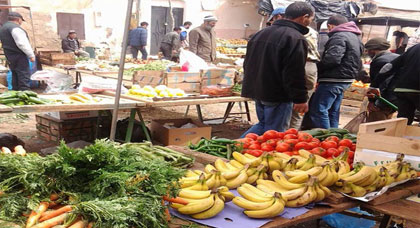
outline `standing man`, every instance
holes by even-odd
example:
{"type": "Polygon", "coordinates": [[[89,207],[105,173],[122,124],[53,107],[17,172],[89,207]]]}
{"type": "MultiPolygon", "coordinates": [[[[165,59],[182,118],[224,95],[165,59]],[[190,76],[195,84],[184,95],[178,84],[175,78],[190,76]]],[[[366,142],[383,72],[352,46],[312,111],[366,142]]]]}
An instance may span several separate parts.
{"type": "Polygon", "coordinates": [[[131,51],[134,59],[137,59],[139,50],[142,54],[142,58],[143,60],[147,60],[148,53],[147,52],[145,47],[147,46],[148,33],[147,28],[149,24],[146,22],[141,22],[140,26],[137,28],[130,31],[129,36],[129,44],[131,47],[131,51]]]}
{"type": "Polygon", "coordinates": [[[349,88],[351,84],[362,68],[361,57],[363,50],[363,44],[358,36],[362,34],[354,22],[350,22],[344,17],[340,15],[336,15],[329,18],[327,24],[329,31],[329,39],[325,45],[325,49],[318,67],[318,80],[319,84],[312,98],[310,110],[310,117],[314,127],[327,129],[330,128],[337,128],[339,123],[340,107],[343,97],[344,91],[349,88]]]}
{"type": "Polygon", "coordinates": [[[267,26],[271,26],[274,22],[278,20],[283,19],[285,12],[286,8],[284,7],[280,7],[273,10],[273,11],[267,21],[267,26]]]}
{"type": "Polygon", "coordinates": [[[272,25],[256,33],[249,42],[247,48],[247,52],[244,63],[244,76],[242,92],[242,97],[253,98],[256,104],[256,110],[259,122],[248,130],[244,135],[251,133],[262,135],[265,131],[270,130],[285,131],[289,124],[293,109],[301,114],[307,112],[308,108],[308,94],[305,85],[305,65],[308,51],[307,42],[304,36],[309,31],[307,27],[312,21],[314,17],[314,12],[311,6],[304,2],[295,2],[287,7],[284,20],[276,20],[272,25]]]}
{"type": "Polygon", "coordinates": [[[216,57],[216,35],[214,29],[218,19],[214,16],[206,16],[204,19],[204,23],[200,26],[190,31],[189,36],[189,50],[204,60],[208,63],[215,61],[216,57]]]}
{"type": "MultiPolygon", "coordinates": [[[[388,78],[393,75],[385,74],[378,74],[384,65],[391,62],[400,55],[392,53],[388,50],[391,45],[386,39],[381,37],[376,37],[378,38],[373,38],[366,42],[365,47],[367,53],[372,59],[370,66],[370,74],[371,83],[369,91],[376,90],[381,90],[380,94],[386,99],[394,103],[393,95],[388,93],[384,90],[387,86],[388,78]]],[[[374,94],[380,95],[376,92],[368,92],[369,101],[368,108],[369,113],[367,118],[367,122],[371,122],[389,119],[391,119],[393,111],[392,109],[378,100],[374,99],[374,94]]]]}
{"type": "Polygon", "coordinates": [[[24,20],[21,14],[14,12],[10,12],[8,15],[8,21],[1,26],[0,31],[0,38],[4,51],[6,57],[9,64],[10,69],[12,73],[12,84],[13,90],[21,90],[21,91],[30,89],[30,79],[31,71],[30,73],[28,58],[31,62],[35,62],[35,55],[31,47],[28,36],[25,30],[20,27],[20,26],[24,20]]]}
{"type": "Polygon", "coordinates": [[[180,37],[180,41],[182,42],[182,46],[185,48],[189,47],[188,37],[189,31],[190,33],[190,29],[192,25],[193,24],[189,21],[185,21],[187,22],[184,22],[183,26],[181,26],[182,32],[181,30],[180,37]]]}
{"type": "MultiPolygon", "coordinates": [[[[320,60],[320,55],[318,51],[318,34],[315,30],[308,26],[309,32],[305,35],[308,45],[308,54],[306,63],[305,68],[305,85],[308,92],[308,99],[310,99],[315,89],[317,78],[318,71],[317,68],[317,64],[320,60]]],[[[293,111],[290,123],[290,128],[300,129],[302,123],[303,117],[299,112],[293,111]]]]}
{"type": "Polygon", "coordinates": [[[173,56],[177,54],[181,46],[180,39],[181,28],[180,27],[176,27],[173,31],[166,34],[163,39],[161,43],[160,50],[163,54],[164,55],[164,59],[170,60],[174,57],[173,56]]]}
{"type": "Polygon", "coordinates": [[[88,57],[90,57],[89,53],[83,50],[77,37],[77,34],[75,30],[70,30],[67,37],[66,38],[62,40],[62,48],[64,53],[73,53],[77,56],[88,57]]]}

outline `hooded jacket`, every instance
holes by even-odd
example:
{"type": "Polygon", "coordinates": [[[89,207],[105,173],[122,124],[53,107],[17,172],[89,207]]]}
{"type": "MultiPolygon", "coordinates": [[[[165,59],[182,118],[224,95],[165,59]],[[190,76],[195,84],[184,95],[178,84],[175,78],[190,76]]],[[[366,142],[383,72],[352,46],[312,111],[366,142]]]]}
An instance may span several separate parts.
{"type": "Polygon", "coordinates": [[[354,22],[349,22],[337,26],[329,32],[329,39],[325,45],[325,49],[322,56],[321,61],[318,65],[319,74],[318,79],[319,82],[351,83],[358,74],[362,67],[361,56],[363,52],[363,44],[358,36],[361,35],[361,32],[354,22]]]}
{"type": "Polygon", "coordinates": [[[280,103],[288,102],[299,103],[304,103],[308,100],[307,91],[305,84],[305,66],[308,49],[307,41],[303,35],[309,32],[308,28],[294,22],[286,20],[277,20],[270,26],[258,32],[252,37],[247,46],[247,52],[244,63],[244,77],[242,91],[242,96],[260,101],[280,103]]]}

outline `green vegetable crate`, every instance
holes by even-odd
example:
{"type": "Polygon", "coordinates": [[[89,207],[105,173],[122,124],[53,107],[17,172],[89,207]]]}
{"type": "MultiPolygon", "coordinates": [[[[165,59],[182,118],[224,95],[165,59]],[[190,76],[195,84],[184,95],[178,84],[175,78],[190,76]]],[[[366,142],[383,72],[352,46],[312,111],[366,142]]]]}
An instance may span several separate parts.
{"type": "Polygon", "coordinates": [[[80,140],[88,141],[92,141],[95,139],[95,135],[97,124],[97,117],[89,118],[76,119],[66,120],[61,120],[45,115],[36,115],[36,121],[37,133],[40,138],[46,141],[51,141],[59,143],[61,140],[65,140],[67,143],[80,140]]]}

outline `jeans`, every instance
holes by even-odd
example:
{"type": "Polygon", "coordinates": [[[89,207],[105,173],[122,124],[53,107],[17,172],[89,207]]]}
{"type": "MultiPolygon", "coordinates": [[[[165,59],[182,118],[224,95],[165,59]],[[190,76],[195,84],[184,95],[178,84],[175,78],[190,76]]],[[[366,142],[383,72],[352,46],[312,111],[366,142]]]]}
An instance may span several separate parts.
{"type": "Polygon", "coordinates": [[[22,54],[13,54],[7,56],[7,59],[10,65],[10,69],[12,73],[12,84],[13,90],[18,90],[22,91],[31,89],[30,88],[30,79],[31,73],[30,71],[28,59],[26,55],[22,54]]]}
{"type": "Polygon", "coordinates": [[[396,103],[397,103],[398,109],[398,118],[403,117],[408,119],[408,125],[410,125],[413,123],[416,109],[420,110],[420,93],[399,92],[396,92],[395,95],[396,95],[398,99],[396,103]]]}
{"type": "Polygon", "coordinates": [[[142,58],[143,60],[147,60],[148,54],[146,50],[145,46],[131,46],[131,51],[134,59],[137,59],[138,55],[138,51],[140,51],[142,54],[142,58]]]}
{"type": "Polygon", "coordinates": [[[270,130],[285,131],[289,124],[292,113],[293,103],[291,102],[275,104],[270,104],[264,103],[264,104],[260,101],[255,101],[256,107],[256,111],[259,122],[253,126],[240,137],[243,138],[246,134],[250,133],[254,133],[260,135],[262,135],[265,131],[270,130]]]}
{"type": "Polygon", "coordinates": [[[350,87],[351,83],[320,83],[318,87],[312,97],[311,105],[310,110],[310,116],[312,123],[315,128],[322,128],[326,129],[331,128],[338,128],[339,123],[340,109],[341,104],[343,97],[344,91],[350,87]]]}

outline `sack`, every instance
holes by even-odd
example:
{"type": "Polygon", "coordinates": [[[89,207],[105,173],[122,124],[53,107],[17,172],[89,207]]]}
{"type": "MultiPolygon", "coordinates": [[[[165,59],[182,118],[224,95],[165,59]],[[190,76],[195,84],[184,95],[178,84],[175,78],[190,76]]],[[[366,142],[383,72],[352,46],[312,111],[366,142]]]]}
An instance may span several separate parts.
{"type": "MultiPolygon", "coordinates": [[[[115,92],[117,88],[118,81],[114,79],[106,79],[98,77],[90,77],[83,80],[80,85],[79,90],[80,93],[89,93],[89,94],[102,92],[105,91],[111,91],[115,92]]],[[[124,94],[128,92],[128,91],[123,85],[120,93],[124,94]]]]}
{"type": "Polygon", "coordinates": [[[31,80],[38,81],[46,81],[47,85],[47,87],[45,91],[45,93],[55,93],[73,91],[72,85],[73,83],[73,78],[69,75],[49,70],[41,70],[43,71],[38,71],[31,75],[31,80]]]}
{"type": "Polygon", "coordinates": [[[357,134],[358,133],[360,124],[368,122],[367,121],[367,111],[364,111],[359,114],[354,118],[345,126],[344,125],[344,129],[347,129],[350,133],[355,134],[357,134]]]}
{"type": "Polygon", "coordinates": [[[189,71],[187,72],[198,72],[201,70],[205,70],[208,68],[208,64],[201,58],[195,54],[189,51],[182,49],[180,49],[180,55],[179,53],[180,61],[180,65],[187,70],[189,71]],[[183,67],[186,66],[188,67],[183,67]]]}

